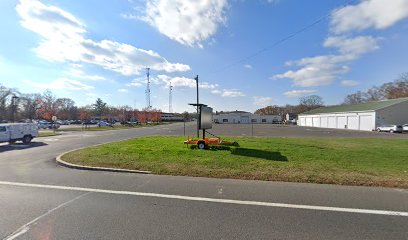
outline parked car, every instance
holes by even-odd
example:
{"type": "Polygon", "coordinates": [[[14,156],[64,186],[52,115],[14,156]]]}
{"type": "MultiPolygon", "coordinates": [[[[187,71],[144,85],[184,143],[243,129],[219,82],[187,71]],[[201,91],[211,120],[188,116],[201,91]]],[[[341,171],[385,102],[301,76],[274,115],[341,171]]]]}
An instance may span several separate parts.
{"type": "Polygon", "coordinates": [[[376,130],[379,132],[384,132],[397,133],[401,133],[403,131],[403,127],[399,125],[389,124],[385,124],[387,125],[383,125],[379,127],[378,126],[376,130]]]}
{"type": "Polygon", "coordinates": [[[43,129],[51,129],[52,127],[52,123],[44,120],[40,120],[36,123],[38,124],[38,128],[43,129]]]}
{"type": "Polygon", "coordinates": [[[82,121],[80,120],[73,120],[69,123],[72,124],[82,124],[82,121]]]}
{"type": "Polygon", "coordinates": [[[107,126],[112,127],[114,126],[110,123],[105,121],[101,121],[98,123],[98,127],[102,127],[107,126]]]}
{"type": "Polygon", "coordinates": [[[405,124],[401,127],[403,127],[403,131],[406,132],[408,132],[408,124],[405,124]]]}
{"type": "Polygon", "coordinates": [[[21,141],[25,144],[29,144],[34,137],[38,137],[38,125],[34,123],[13,123],[11,124],[0,124],[0,142],[5,142],[14,143],[17,141],[21,141]]]}

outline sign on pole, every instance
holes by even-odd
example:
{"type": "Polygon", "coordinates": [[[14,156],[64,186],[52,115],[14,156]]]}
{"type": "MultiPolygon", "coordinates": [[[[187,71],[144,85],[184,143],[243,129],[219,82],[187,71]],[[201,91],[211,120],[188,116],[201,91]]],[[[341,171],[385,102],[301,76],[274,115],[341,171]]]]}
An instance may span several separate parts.
{"type": "Polygon", "coordinates": [[[56,121],[57,120],[57,116],[52,116],[52,121],[56,121]]]}
{"type": "Polygon", "coordinates": [[[201,130],[210,129],[212,128],[213,116],[213,109],[210,107],[204,106],[200,106],[200,114],[199,129],[201,130]]]}

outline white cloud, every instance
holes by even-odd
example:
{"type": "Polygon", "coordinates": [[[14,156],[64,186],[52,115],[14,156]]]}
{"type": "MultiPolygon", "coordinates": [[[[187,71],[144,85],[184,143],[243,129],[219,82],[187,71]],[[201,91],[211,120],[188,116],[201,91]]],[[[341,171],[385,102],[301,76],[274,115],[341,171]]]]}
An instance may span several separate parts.
{"type": "Polygon", "coordinates": [[[129,87],[131,86],[136,87],[140,87],[145,85],[146,84],[146,80],[140,79],[135,79],[133,80],[129,83],[125,85],[129,87]]]}
{"type": "Polygon", "coordinates": [[[360,36],[352,38],[348,38],[344,36],[337,36],[333,37],[328,37],[324,42],[323,46],[328,47],[337,48],[340,53],[344,55],[350,54],[351,59],[353,56],[357,57],[361,55],[378,49],[379,47],[378,43],[378,39],[371,36],[360,36]]]}
{"type": "Polygon", "coordinates": [[[79,81],[66,78],[59,78],[49,83],[40,83],[29,80],[24,80],[23,82],[33,87],[34,88],[42,90],[48,89],[53,90],[89,90],[94,89],[94,87],[80,82],[79,81]]]}
{"type": "MultiPolygon", "coordinates": [[[[213,36],[217,31],[219,25],[225,23],[226,19],[224,11],[227,6],[227,0],[147,0],[146,4],[145,15],[139,18],[156,28],[161,33],[173,40],[185,45],[202,47],[202,42],[213,36]]],[[[126,18],[134,18],[134,15],[125,15],[126,18]]]]}
{"type": "Polygon", "coordinates": [[[125,89],[121,88],[123,89],[119,89],[116,91],[123,93],[127,93],[128,91],[129,90],[125,89]]]}
{"type": "Polygon", "coordinates": [[[245,96],[245,94],[239,90],[235,89],[221,89],[223,90],[217,89],[215,89],[210,92],[217,95],[220,95],[222,97],[240,97],[245,96]]]}
{"type": "Polygon", "coordinates": [[[244,67],[248,69],[253,69],[253,66],[249,64],[245,64],[244,67]]]}
{"type": "Polygon", "coordinates": [[[343,33],[351,31],[359,31],[371,28],[380,29],[384,29],[389,27],[408,16],[408,0],[362,0],[359,4],[347,6],[339,10],[334,10],[331,20],[331,28],[334,33],[343,33]]]}
{"type": "Polygon", "coordinates": [[[252,103],[255,105],[263,107],[267,106],[272,104],[272,98],[270,97],[254,96],[256,97],[253,97],[254,102],[252,103]]]}
{"type": "Polygon", "coordinates": [[[67,74],[71,76],[79,78],[84,79],[95,81],[107,80],[103,76],[95,75],[87,75],[83,70],[75,68],[73,68],[65,72],[67,74]]]}
{"type": "Polygon", "coordinates": [[[342,82],[341,80],[341,85],[344,86],[350,87],[351,86],[355,86],[359,84],[357,81],[351,80],[343,80],[342,82]]]}
{"type": "Polygon", "coordinates": [[[332,83],[336,78],[338,74],[343,74],[349,71],[348,67],[344,65],[338,65],[339,61],[338,57],[333,55],[328,55],[324,56],[320,56],[309,58],[305,58],[298,61],[293,64],[302,67],[298,70],[291,70],[284,73],[273,76],[273,79],[281,79],[285,78],[292,79],[294,86],[307,87],[328,85],[332,83]]]}
{"type": "Polygon", "coordinates": [[[315,90],[290,90],[292,91],[288,91],[283,94],[288,97],[293,98],[309,95],[318,92],[315,90]]]}
{"type": "Polygon", "coordinates": [[[338,78],[338,76],[346,73],[350,71],[350,69],[347,64],[361,57],[362,55],[375,50],[379,48],[378,44],[378,40],[370,36],[360,36],[352,38],[348,38],[343,36],[338,36],[336,37],[330,37],[325,40],[323,46],[332,48],[336,48],[339,53],[336,55],[324,55],[304,58],[296,61],[287,62],[287,66],[297,66],[301,69],[288,71],[282,74],[278,74],[272,77],[272,79],[282,79],[284,78],[293,79],[293,86],[308,87],[329,85],[338,78]]]}
{"type": "Polygon", "coordinates": [[[146,50],[137,48],[131,45],[109,40],[96,41],[83,37],[86,32],[85,25],[78,20],[71,14],[59,8],[52,6],[48,6],[36,0],[21,0],[17,6],[16,9],[21,19],[22,26],[40,35],[42,39],[35,51],[40,57],[49,61],[80,63],[88,63],[95,64],[109,70],[117,72],[127,76],[132,75],[139,75],[144,68],[148,65],[152,70],[169,72],[184,71],[190,70],[190,66],[179,63],[171,63],[157,53],[151,50],[146,50]]]}
{"type": "Polygon", "coordinates": [[[212,89],[211,93],[219,95],[222,94],[222,91],[217,89],[213,90],[212,89]]]}
{"type": "Polygon", "coordinates": [[[233,89],[231,90],[223,89],[221,95],[223,97],[241,97],[246,95],[242,92],[238,90],[233,89]]]}

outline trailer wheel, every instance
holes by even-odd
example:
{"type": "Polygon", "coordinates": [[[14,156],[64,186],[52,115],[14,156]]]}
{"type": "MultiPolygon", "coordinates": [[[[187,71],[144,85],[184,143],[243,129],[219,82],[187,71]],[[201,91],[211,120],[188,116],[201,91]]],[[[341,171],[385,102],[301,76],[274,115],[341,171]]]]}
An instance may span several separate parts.
{"type": "Polygon", "coordinates": [[[197,145],[198,149],[203,150],[207,147],[206,146],[205,142],[201,141],[200,142],[199,141],[197,145]]]}
{"type": "Polygon", "coordinates": [[[30,135],[25,135],[22,140],[24,144],[29,144],[31,142],[32,138],[30,135]]]}

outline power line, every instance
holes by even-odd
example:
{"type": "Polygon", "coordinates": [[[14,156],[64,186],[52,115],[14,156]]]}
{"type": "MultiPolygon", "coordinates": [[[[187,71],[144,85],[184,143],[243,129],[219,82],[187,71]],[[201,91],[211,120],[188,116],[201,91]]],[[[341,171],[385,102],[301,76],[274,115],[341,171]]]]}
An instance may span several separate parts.
{"type": "Polygon", "coordinates": [[[284,37],[279,40],[276,41],[270,45],[259,50],[255,52],[248,56],[238,60],[222,68],[209,73],[206,76],[211,75],[224,71],[233,67],[239,64],[241,64],[277,46],[285,42],[306,31],[317,25],[337,12],[338,12],[351,4],[354,0],[350,0],[339,8],[334,11],[327,14],[323,16],[311,23],[303,27],[289,35],[284,37]]]}

